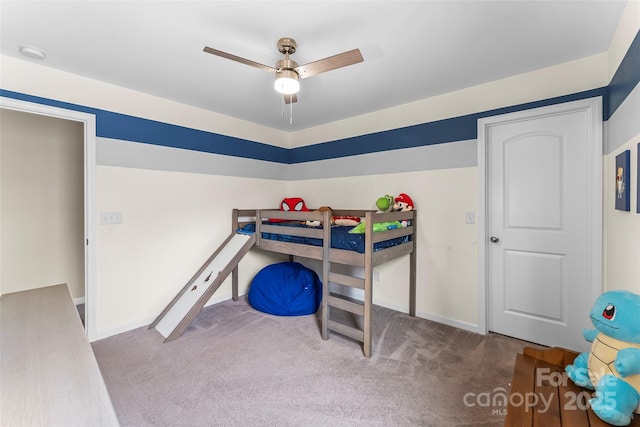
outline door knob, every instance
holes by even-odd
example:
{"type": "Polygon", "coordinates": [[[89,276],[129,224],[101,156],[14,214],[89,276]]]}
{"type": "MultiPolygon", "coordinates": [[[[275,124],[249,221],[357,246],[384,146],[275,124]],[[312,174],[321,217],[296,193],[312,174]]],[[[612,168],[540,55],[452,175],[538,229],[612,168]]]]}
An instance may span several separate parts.
{"type": "Polygon", "coordinates": [[[491,236],[490,239],[491,242],[495,243],[499,242],[499,238],[495,236],[491,236]]]}

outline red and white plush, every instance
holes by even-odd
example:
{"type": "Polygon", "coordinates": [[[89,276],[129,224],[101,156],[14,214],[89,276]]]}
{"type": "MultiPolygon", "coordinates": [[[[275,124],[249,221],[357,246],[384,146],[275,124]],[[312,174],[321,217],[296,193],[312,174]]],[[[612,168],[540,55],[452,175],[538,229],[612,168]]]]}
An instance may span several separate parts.
{"type": "MultiPolygon", "coordinates": [[[[331,215],[330,219],[331,225],[353,226],[357,225],[360,221],[359,217],[344,215],[331,215]]],[[[305,221],[307,226],[317,227],[323,224],[321,221],[305,221]]],[[[332,210],[330,206],[323,206],[318,209],[319,212],[329,211],[331,214],[332,210]]]]}
{"type": "Polygon", "coordinates": [[[299,197],[292,197],[288,198],[284,198],[281,203],[280,210],[283,211],[309,211],[303,199],[299,197]]]}
{"type": "MultiPolygon", "coordinates": [[[[280,211],[309,211],[303,199],[299,197],[292,197],[288,198],[284,198],[280,205],[280,211]]],[[[289,220],[280,219],[276,218],[270,218],[269,221],[272,222],[288,222],[289,220]]]]}
{"type": "Polygon", "coordinates": [[[395,202],[393,206],[393,211],[399,211],[403,212],[406,211],[410,211],[414,209],[414,204],[412,199],[408,195],[404,193],[400,193],[394,200],[395,202]]]}
{"type": "Polygon", "coordinates": [[[332,216],[332,221],[335,225],[348,226],[355,226],[359,224],[361,219],[359,217],[344,215],[335,215],[337,216],[332,216]]]}
{"type": "MultiPolygon", "coordinates": [[[[393,206],[393,211],[397,211],[401,212],[412,211],[414,208],[414,204],[412,199],[408,195],[404,193],[400,193],[394,200],[395,202],[393,206]]],[[[410,223],[404,219],[401,223],[402,227],[407,227],[410,223]]]]}

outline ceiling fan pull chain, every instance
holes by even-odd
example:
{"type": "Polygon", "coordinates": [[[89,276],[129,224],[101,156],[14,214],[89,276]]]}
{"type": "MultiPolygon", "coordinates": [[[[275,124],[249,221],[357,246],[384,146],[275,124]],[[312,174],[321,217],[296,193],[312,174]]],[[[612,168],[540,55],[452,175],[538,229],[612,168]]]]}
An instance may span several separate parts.
{"type": "Polygon", "coordinates": [[[292,99],[293,95],[290,95],[290,125],[292,125],[292,118],[293,104],[292,99]]]}
{"type": "Polygon", "coordinates": [[[284,97],[282,97],[281,104],[281,114],[283,120],[284,118],[284,114],[285,104],[284,97]]]}

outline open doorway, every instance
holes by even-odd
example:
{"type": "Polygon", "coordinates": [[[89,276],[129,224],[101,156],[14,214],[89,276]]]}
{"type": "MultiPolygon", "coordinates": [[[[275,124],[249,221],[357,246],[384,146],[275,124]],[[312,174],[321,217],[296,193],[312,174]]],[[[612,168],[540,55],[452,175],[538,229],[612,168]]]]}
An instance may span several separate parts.
{"type": "Polygon", "coordinates": [[[63,282],[68,284],[74,301],[84,303],[83,317],[86,334],[90,341],[96,338],[95,311],[95,115],[7,98],[0,98],[2,120],[12,124],[17,135],[22,133],[25,138],[18,147],[5,150],[0,154],[4,165],[3,176],[3,207],[11,203],[12,210],[6,209],[1,219],[3,228],[0,232],[3,244],[0,259],[2,270],[1,293],[7,293],[56,284],[63,282]],[[63,139],[75,139],[75,141],[53,142],[55,138],[46,138],[46,132],[53,129],[63,139]],[[41,137],[33,129],[15,130],[19,125],[34,127],[45,133],[41,137]],[[44,145],[38,148],[36,138],[44,145]],[[9,219],[15,226],[7,226],[9,219]]]}

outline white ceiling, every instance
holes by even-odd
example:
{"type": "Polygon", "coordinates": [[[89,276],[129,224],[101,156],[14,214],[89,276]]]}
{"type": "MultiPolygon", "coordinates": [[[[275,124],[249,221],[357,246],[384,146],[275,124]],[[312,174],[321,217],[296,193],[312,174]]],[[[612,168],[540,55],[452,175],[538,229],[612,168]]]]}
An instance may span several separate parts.
{"type": "Polygon", "coordinates": [[[258,1],[4,1],[0,1],[0,37],[2,54],[19,57],[19,46],[34,46],[46,52],[47,56],[40,64],[286,131],[294,131],[397,105],[604,52],[608,49],[626,2],[621,0],[553,1],[549,0],[475,1],[258,1]],[[288,108],[282,117],[282,97],[273,90],[273,74],[202,52],[205,45],[272,66],[283,56],[276,49],[276,41],[283,36],[292,37],[298,42],[298,50],[291,59],[303,64],[355,48],[361,49],[365,62],[304,79],[293,112],[293,125],[289,123],[288,108]]]}

